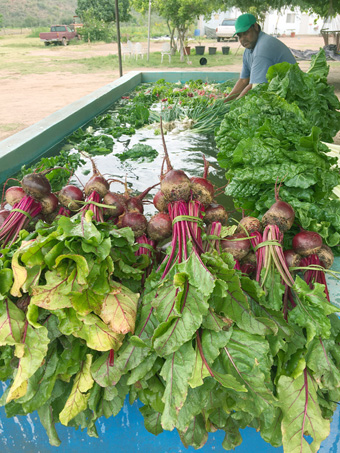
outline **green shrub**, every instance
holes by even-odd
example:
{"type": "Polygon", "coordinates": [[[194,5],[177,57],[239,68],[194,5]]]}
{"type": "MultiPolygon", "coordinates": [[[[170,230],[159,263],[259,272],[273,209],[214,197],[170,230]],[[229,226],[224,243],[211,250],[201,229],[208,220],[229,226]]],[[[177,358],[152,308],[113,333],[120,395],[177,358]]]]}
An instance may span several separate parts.
{"type": "Polygon", "coordinates": [[[28,38],[39,38],[39,34],[44,32],[48,32],[50,31],[50,27],[36,27],[38,28],[33,28],[31,29],[31,33],[26,36],[28,38]]]}

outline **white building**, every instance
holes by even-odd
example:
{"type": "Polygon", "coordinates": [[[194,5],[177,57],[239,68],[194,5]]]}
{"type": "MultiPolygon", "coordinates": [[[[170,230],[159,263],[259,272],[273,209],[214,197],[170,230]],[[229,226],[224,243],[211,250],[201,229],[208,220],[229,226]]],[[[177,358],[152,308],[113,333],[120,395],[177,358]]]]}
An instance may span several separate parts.
{"type": "MultiPolygon", "coordinates": [[[[279,11],[273,11],[267,14],[264,24],[262,24],[262,30],[267,33],[273,35],[290,35],[294,33],[297,35],[318,35],[324,24],[324,20],[319,18],[314,14],[310,15],[306,13],[302,13],[299,8],[291,9],[286,8],[279,11]]],[[[198,28],[202,37],[205,33],[205,27],[212,29],[216,29],[218,25],[222,23],[223,19],[237,18],[242,12],[236,8],[233,8],[225,12],[221,12],[213,13],[209,20],[205,20],[203,16],[200,17],[198,23],[198,28]]]]}

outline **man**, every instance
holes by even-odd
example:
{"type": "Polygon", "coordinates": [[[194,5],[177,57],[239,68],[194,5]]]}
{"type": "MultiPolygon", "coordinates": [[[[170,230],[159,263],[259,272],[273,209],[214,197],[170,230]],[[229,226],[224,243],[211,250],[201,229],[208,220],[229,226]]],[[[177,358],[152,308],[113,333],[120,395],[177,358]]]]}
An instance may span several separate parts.
{"type": "Polygon", "coordinates": [[[225,102],[244,96],[255,84],[263,83],[267,83],[266,74],[269,67],[277,63],[286,62],[293,64],[297,62],[287,46],[277,39],[261,31],[261,27],[256,21],[255,15],[249,14],[243,14],[237,18],[235,25],[235,32],[234,36],[237,35],[241,44],[245,49],[243,57],[243,65],[240,77],[230,94],[226,97],[225,102]]]}

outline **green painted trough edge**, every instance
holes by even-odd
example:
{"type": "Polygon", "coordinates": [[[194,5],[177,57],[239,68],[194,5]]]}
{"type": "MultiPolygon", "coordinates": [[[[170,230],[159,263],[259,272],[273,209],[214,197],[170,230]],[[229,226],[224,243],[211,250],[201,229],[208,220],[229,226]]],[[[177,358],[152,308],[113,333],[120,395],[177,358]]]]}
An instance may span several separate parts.
{"type": "Polygon", "coordinates": [[[0,142],[0,184],[21,169],[22,165],[29,164],[52,152],[52,150],[70,134],[106,110],[123,95],[129,92],[141,83],[154,82],[163,78],[167,82],[183,82],[200,79],[209,82],[222,82],[240,77],[238,72],[211,72],[191,71],[141,72],[133,71],[68,105],[29,127],[0,142]]]}

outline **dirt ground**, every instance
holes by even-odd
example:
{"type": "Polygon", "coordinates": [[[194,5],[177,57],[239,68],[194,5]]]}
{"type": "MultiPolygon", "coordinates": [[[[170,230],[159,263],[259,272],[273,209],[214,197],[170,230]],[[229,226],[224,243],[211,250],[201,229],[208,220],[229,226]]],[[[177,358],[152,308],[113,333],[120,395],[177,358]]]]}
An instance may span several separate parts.
{"type": "MultiPolygon", "coordinates": [[[[96,73],[78,74],[63,72],[50,72],[42,74],[22,74],[18,72],[2,70],[0,66],[0,141],[37,122],[54,112],[118,78],[119,74],[118,68],[108,71],[101,71],[96,73]]],[[[310,37],[280,38],[285,44],[294,49],[312,49],[317,50],[324,45],[322,37],[310,37]]],[[[104,56],[117,53],[117,44],[91,44],[86,51],[86,58],[97,56],[104,56]]],[[[340,97],[340,63],[331,64],[329,79],[329,83],[334,85],[337,96],[340,97]]],[[[27,49],[26,56],[30,57],[39,56],[47,59],[56,58],[56,53],[51,54],[50,48],[40,47],[42,48],[27,49]]],[[[56,48],[58,54],[69,59],[73,56],[79,58],[77,46],[71,46],[56,48]]],[[[223,65],[214,67],[204,66],[203,71],[240,71],[241,64],[229,66],[223,65]]],[[[151,42],[150,52],[161,51],[162,43],[151,42]]],[[[235,52],[239,47],[239,43],[230,43],[231,51],[235,52]]],[[[301,69],[309,68],[309,62],[300,62],[301,69]]],[[[220,51],[223,44],[211,41],[220,51]]],[[[192,68],[188,63],[188,70],[201,70],[201,68],[192,68]]],[[[148,68],[148,70],[159,70],[159,68],[148,68]]]]}

